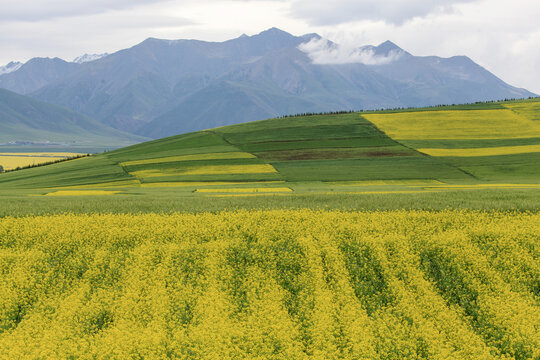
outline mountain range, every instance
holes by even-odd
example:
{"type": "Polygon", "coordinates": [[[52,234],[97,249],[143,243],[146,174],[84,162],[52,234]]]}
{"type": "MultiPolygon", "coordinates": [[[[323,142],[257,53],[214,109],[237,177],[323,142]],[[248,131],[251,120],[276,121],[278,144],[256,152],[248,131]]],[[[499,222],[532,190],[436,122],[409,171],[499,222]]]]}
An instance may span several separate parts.
{"type": "Polygon", "coordinates": [[[55,145],[92,149],[99,147],[104,149],[120,147],[147,140],[147,138],[123,132],[112,128],[89,117],[59,106],[47,103],[25,96],[14,93],[4,89],[0,89],[0,145],[19,143],[26,144],[55,145]]]}
{"type": "Polygon", "coordinates": [[[34,58],[14,71],[0,75],[0,87],[44,101],[68,108],[119,130],[147,137],[156,138],[203,129],[296,113],[422,106],[529,97],[536,94],[509,85],[465,56],[447,58],[414,56],[390,41],[374,46],[365,46],[354,50],[347,60],[332,58],[339,46],[328,41],[314,51],[312,45],[319,45],[323,39],[317,34],[294,36],[275,27],[253,36],[242,35],[238,38],[223,42],[208,42],[196,40],[163,40],[150,38],[137,45],[106,56],[86,56],[89,61],[69,62],[58,59],[34,58]]]}

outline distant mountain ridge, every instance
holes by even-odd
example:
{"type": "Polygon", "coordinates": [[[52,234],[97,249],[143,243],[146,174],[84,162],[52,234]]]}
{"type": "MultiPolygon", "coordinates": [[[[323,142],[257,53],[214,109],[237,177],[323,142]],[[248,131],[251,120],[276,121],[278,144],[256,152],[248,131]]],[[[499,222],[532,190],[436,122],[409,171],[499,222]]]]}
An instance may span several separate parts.
{"type": "MultiPolygon", "coordinates": [[[[150,38],[135,46],[92,61],[79,64],[63,62],[59,59],[50,59],[44,71],[38,71],[40,64],[29,62],[13,73],[0,75],[0,86],[45,101],[64,106],[97,119],[103,123],[122,130],[156,138],[179,133],[273,117],[292,113],[437,105],[534,96],[531,92],[510,86],[466,57],[441,58],[437,57],[416,57],[389,41],[376,46],[359,47],[351,55],[354,61],[334,59],[321,48],[318,54],[325,61],[316,61],[315,54],[307,50],[305,44],[315,44],[322,39],[316,34],[294,36],[275,27],[253,36],[244,36],[223,42],[208,42],[196,40],[162,40],[150,38]]],[[[339,47],[329,41],[328,46],[339,47]]]]}
{"type": "Polygon", "coordinates": [[[13,62],[13,61],[4,66],[0,66],[0,75],[7,74],[18,70],[23,64],[20,62],[13,62]]]}
{"type": "Polygon", "coordinates": [[[59,143],[68,146],[83,146],[92,147],[99,145],[111,148],[121,147],[146,140],[146,138],[126,133],[108,126],[88,117],[64,108],[11,92],[0,88],[0,144],[17,143],[59,143]]]}

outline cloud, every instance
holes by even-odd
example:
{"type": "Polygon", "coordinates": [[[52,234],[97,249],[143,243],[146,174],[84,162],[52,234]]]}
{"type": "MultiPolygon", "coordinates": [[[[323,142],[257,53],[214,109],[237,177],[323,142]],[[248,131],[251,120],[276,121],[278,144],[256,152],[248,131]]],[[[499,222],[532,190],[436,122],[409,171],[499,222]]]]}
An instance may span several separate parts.
{"type": "Polygon", "coordinates": [[[377,55],[373,47],[354,47],[342,46],[331,42],[323,38],[313,38],[308,42],[300,45],[299,49],[307,54],[314,64],[326,65],[333,64],[345,64],[358,63],[366,65],[381,65],[388,64],[397,60],[405,53],[399,50],[392,50],[385,55],[377,55]]]}
{"type": "Polygon", "coordinates": [[[330,1],[298,0],[292,2],[290,11],[293,16],[306,20],[312,25],[324,26],[364,20],[377,21],[383,21],[390,24],[401,25],[410,20],[419,17],[423,17],[435,13],[451,13],[455,11],[454,5],[461,3],[472,2],[477,0],[383,0],[336,0],[330,1]]]}
{"type": "Polygon", "coordinates": [[[2,10],[0,13],[0,20],[5,21],[22,21],[33,22],[65,17],[100,14],[113,10],[119,10],[132,8],[140,5],[151,4],[169,1],[167,0],[94,0],[90,1],[68,0],[27,0],[18,2],[14,2],[9,0],[9,4],[3,4],[5,0],[1,0],[0,3],[2,10]]]}

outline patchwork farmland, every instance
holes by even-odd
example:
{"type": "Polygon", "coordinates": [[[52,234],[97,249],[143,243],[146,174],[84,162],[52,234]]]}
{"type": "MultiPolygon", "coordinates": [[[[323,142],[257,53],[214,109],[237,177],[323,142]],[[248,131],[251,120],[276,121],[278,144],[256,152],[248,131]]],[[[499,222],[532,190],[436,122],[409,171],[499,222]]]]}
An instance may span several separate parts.
{"type": "Polygon", "coordinates": [[[114,188],[114,195],[144,194],[146,189],[157,189],[181,196],[253,196],[313,194],[412,193],[440,191],[505,188],[522,189],[540,188],[540,125],[538,114],[540,101],[532,100],[410,110],[302,116],[266,120],[191,133],[153,141],[78,160],[1,175],[0,182],[2,189],[27,189],[34,195],[55,193],[67,194],[72,190],[83,196],[84,190],[114,188]]]}

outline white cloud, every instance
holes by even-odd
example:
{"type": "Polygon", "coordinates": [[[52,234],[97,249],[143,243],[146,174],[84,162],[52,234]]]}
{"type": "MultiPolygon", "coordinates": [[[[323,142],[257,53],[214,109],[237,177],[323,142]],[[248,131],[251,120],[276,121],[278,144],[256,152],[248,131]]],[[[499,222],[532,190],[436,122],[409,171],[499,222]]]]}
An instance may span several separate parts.
{"type": "Polygon", "coordinates": [[[5,0],[0,0],[0,9],[1,7],[0,18],[1,21],[26,21],[31,22],[36,21],[40,21],[65,17],[80,16],[98,14],[116,10],[129,9],[142,5],[149,4],[153,4],[171,0],[94,0],[90,1],[72,0],[23,0],[19,1],[5,0]]]}
{"type": "Polygon", "coordinates": [[[309,41],[300,45],[299,49],[307,54],[311,59],[314,64],[328,65],[329,64],[343,64],[358,63],[366,65],[379,65],[388,64],[399,59],[403,55],[403,51],[395,50],[391,50],[388,54],[382,55],[377,55],[372,47],[355,47],[339,45],[328,41],[327,39],[322,38],[318,39],[314,38],[309,41]]]}
{"type": "Polygon", "coordinates": [[[311,25],[332,25],[365,20],[377,21],[381,20],[388,23],[400,25],[417,17],[424,17],[430,14],[437,13],[450,13],[455,11],[454,5],[461,3],[472,2],[477,0],[362,0],[339,0],[327,1],[297,0],[292,2],[291,10],[291,14],[296,17],[307,20],[311,25]]]}

